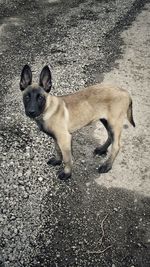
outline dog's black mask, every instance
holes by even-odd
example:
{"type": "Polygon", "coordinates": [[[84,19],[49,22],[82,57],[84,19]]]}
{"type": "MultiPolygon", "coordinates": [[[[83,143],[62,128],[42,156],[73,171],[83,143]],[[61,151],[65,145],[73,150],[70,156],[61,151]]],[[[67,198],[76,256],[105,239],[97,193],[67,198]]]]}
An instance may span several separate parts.
{"type": "Polygon", "coordinates": [[[25,112],[27,116],[31,118],[35,118],[39,116],[43,113],[45,107],[46,101],[46,97],[43,93],[43,89],[39,87],[40,88],[33,88],[28,87],[27,91],[24,93],[23,97],[23,101],[25,109],[25,112]]]}

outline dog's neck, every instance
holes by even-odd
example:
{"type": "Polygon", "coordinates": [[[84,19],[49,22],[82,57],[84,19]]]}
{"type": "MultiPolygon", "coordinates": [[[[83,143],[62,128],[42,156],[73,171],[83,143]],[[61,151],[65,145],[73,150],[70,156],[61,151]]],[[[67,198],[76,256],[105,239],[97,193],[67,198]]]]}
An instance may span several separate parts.
{"type": "Polygon", "coordinates": [[[42,114],[35,119],[37,123],[41,121],[45,121],[49,120],[56,111],[58,107],[59,103],[59,101],[57,97],[58,96],[54,96],[48,95],[46,102],[46,105],[44,110],[42,114]]]}
{"type": "Polygon", "coordinates": [[[44,122],[45,120],[49,120],[56,111],[58,107],[59,102],[57,97],[56,96],[52,96],[50,94],[47,98],[46,105],[45,109],[43,113],[43,118],[44,122]]]}

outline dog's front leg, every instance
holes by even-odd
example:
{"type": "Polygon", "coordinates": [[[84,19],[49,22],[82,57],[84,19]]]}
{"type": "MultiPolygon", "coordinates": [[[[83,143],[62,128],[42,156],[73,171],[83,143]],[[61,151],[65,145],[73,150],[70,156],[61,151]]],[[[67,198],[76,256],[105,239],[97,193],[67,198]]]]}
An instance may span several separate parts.
{"type": "Polygon", "coordinates": [[[64,180],[68,179],[71,175],[72,167],[72,161],[71,144],[71,134],[70,136],[69,132],[64,132],[66,133],[62,133],[58,136],[57,137],[57,141],[62,153],[63,160],[64,164],[64,168],[63,170],[59,172],[58,177],[59,179],[64,180]]]}
{"type": "Polygon", "coordinates": [[[47,164],[54,166],[60,165],[62,162],[62,154],[60,149],[58,145],[56,140],[53,142],[55,142],[55,146],[56,156],[52,156],[48,161],[47,164]]]}

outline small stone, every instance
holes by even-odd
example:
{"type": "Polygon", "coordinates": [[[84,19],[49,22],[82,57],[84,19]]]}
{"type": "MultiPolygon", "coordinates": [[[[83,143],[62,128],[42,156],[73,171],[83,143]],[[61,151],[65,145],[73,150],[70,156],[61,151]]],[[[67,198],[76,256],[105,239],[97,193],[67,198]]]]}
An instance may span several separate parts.
{"type": "Polygon", "coordinates": [[[16,234],[18,233],[18,229],[16,227],[14,230],[15,235],[16,234]]]}
{"type": "Polygon", "coordinates": [[[30,153],[25,153],[25,156],[28,158],[30,158],[30,153]]]}
{"type": "Polygon", "coordinates": [[[117,212],[119,210],[117,208],[113,208],[115,209],[113,210],[117,212]]]}
{"type": "Polygon", "coordinates": [[[40,177],[37,179],[41,182],[44,180],[42,179],[44,178],[40,177]]]}
{"type": "Polygon", "coordinates": [[[30,195],[26,192],[25,191],[23,196],[26,200],[29,196],[30,195]]]}
{"type": "Polygon", "coordinates": [[[18,177],[22,177],[22,172],[19,172],[18,175],[18,177]]]}
{"type": "Polygon", "coordinates": [[[18,184],[20,185],[24,185],[24,181],[22,180],[18,180],[18,184]]]}
{"type": "Polygon", "coordinates": [[[10,220],[15,220],[16,218],[16,217],[13,213],[10,218],[10,220]]]}
{"type": "Polygon", "coordinates": [[[31,174],[31,170],[27,170],[25,174],[25,176],[29,178],[31,174]]]}

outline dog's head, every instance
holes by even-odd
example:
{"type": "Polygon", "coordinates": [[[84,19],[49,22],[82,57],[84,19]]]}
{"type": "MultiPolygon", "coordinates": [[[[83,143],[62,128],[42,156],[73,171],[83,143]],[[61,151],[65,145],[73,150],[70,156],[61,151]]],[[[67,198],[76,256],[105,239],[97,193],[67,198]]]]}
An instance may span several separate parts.
{"type": "Polygon", "coordinates": [[[20,84],[20,88],[23,93],[23,101],[26,115],[31,118],[35,118],[39,116],[43,113],[46,106],[46,100],[49,92],[50,92],[52,85],[51,78],[51,74],[50,70],[48,66],[45,66],[42,70],[40,75],[39,84],[32,84],[32,73],[31,69],[29,65],[25,65],[22,70],[21,75],[20,84]]]}

